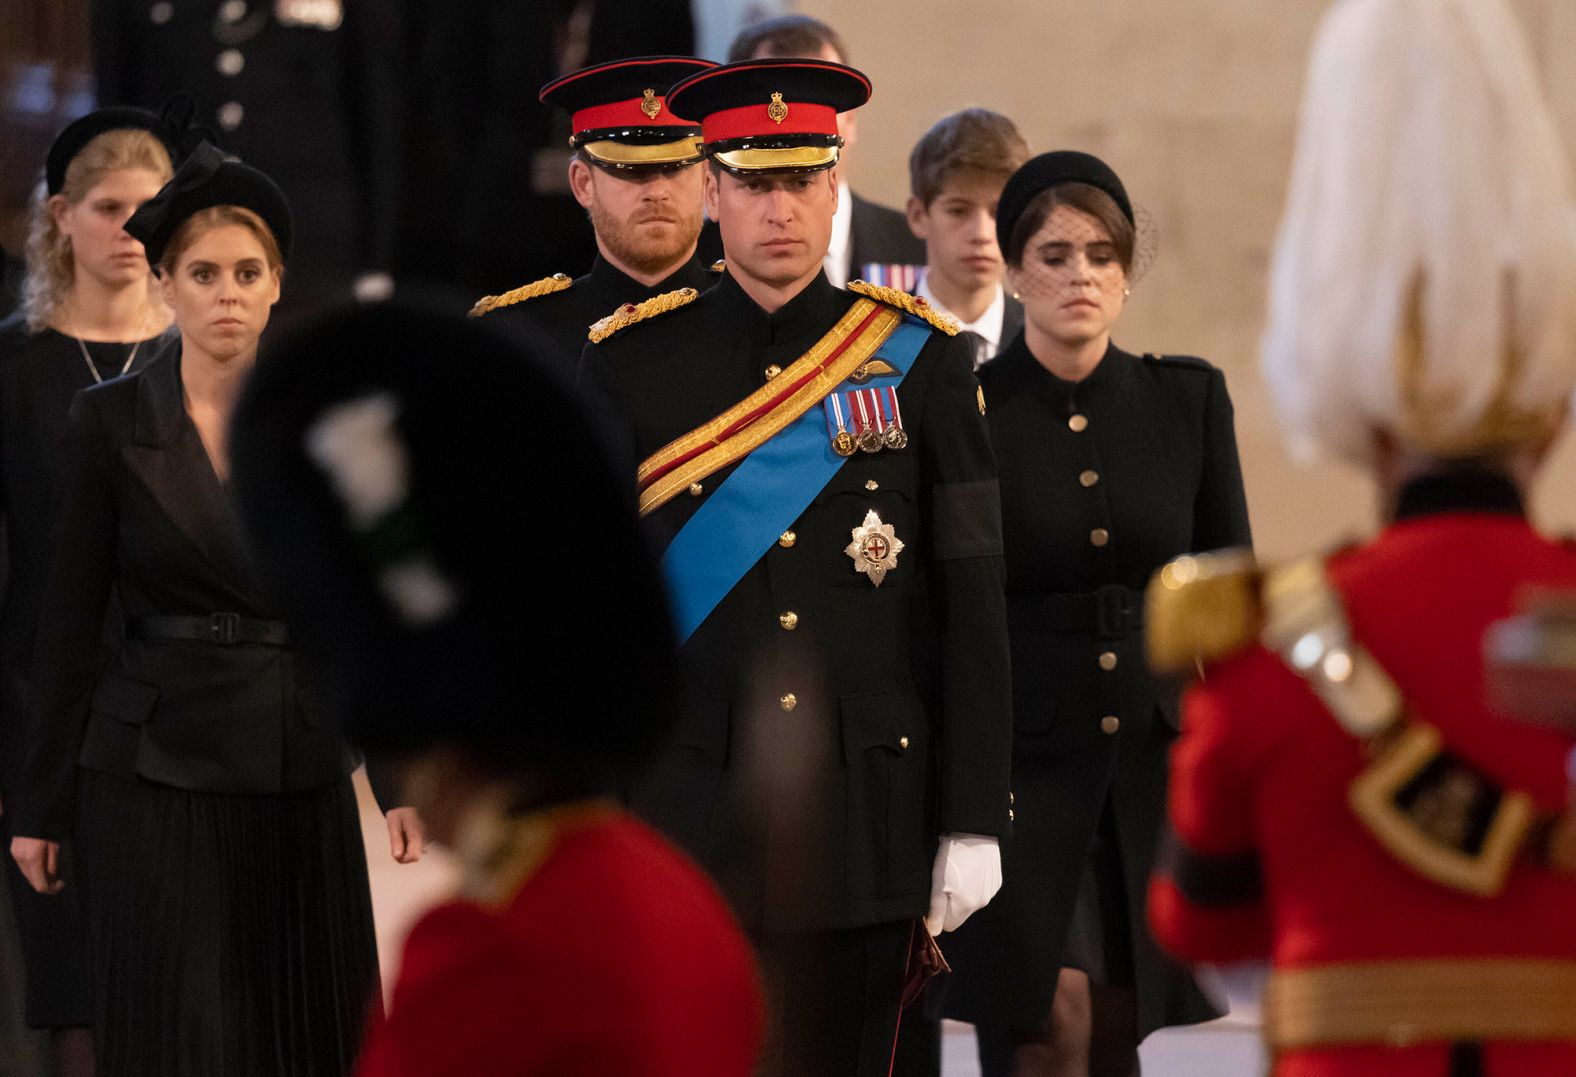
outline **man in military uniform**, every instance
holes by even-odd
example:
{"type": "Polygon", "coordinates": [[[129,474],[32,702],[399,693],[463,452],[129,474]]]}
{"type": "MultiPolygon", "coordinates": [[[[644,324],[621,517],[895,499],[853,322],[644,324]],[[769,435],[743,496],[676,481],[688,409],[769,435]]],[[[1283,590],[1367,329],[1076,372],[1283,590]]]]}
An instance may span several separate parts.
{"type": "Polygon", "coordinates": [[[998,842],[1009,826],[1010,701],[997,481],[969,351],[950,322],[910,296],[861,284],[835,289],[821,270],[836,206],[837,114],[865,103],[870,85],[860,72],[828,61],[743,61],[690,77],[671,91],[672,108],[703,123],[706,210],[719,222],[730,271],[709,293],[672,292],[611,316],[595,328],[580,365],[583,390],[626,416],[639,467],[640,504],[662,558],[681,638],[686,693],[680,729],[633,803],[714,871],[761,949],[772,1011],[767,1073],[851,1076],[888,1073],[907,949],[958,925],[1000,886],[998,842]]]}
{"type": "Polygon", "coordinates": [[[683,77],[716,66],[708,61],[678,57],[650,57],[616,61],[580,70],[546,84],[539,93],[542,101],[571,113],[574,155],[568,167],[571,192],[593,221],[598,253],[590,273],[576,279],[557,274],[478,301],[472,311],[511,331],[527,326],[555,348],[557,366],[570,379],[591,324],[621,306],[680,288],[707,289],[717,280],[717,272],[700,264],[694,256],[701,225],[700,127],[675,115],[664,98],[669,86],[683,77]]]}
{"type": "Polygon", "coordinates": [[[1485,697],[1484,629],[1513,612],[1519,592],[1576,587],[1576,550],[1538,535],[1524,515],[1526,487],[1560,429],[1576,378],[1576,241],[1567,227],[1572,173],[1513,14],[1500,0],[1368,1],[1335,7],[1315,45],[1291,190],[1277,254],[1263,365],[1293,439],[1344,456],[1374,474],[1388,522],[1366,545],[1263,570],[1219,556],[1174,561],[1151,586],[1147,622],[1152,664],[1177,671],[1211,663],[1185,700],[1183,732],[1173,751],[1169,809],[1176,840],[1149,893],[1156,939],[1183,958],[1213,962],[1271,958],[1262,1022],[1278,1077],[1551,1077],[1576,1071],[1576,801],[1571,800],[1576,731],[1515,721],[1485,697]]]}

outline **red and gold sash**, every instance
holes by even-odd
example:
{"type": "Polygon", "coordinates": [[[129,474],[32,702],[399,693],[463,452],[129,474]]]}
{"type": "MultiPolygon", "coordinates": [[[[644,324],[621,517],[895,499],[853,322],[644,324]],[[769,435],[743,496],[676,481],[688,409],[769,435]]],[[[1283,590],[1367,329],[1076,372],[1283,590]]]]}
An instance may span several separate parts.
{"type": "Polygon", "coordinates": [[[813,347],[772,380],[723,413],[651,454],[638,469],[639,512],[648,515],[694,484],[740,460],[781,432],[849,377],[876,352],[903,320],[903,314],[888,306],[861,298],[813,347]]]}

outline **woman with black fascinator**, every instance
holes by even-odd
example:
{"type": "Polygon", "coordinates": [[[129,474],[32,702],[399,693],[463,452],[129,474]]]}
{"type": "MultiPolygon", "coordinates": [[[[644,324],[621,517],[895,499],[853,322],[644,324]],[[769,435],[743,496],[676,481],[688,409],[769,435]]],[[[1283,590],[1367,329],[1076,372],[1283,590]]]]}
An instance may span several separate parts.
{"type": "Polygon", "coordinates": [[[60,893],[59,842],[75,841],[89,931],[95,1043],[100,1073],[168,1077],[334,1074],[348,1072],[377,991],[377,962],[368,880],[348,750],[305,701],[289,635],[270,607],[229,504],[227,434],[231,412],[279,293],[293,234],[287,200],[270,178],[204,144],[124,226],[159,268],[159,290],[180,331],[180,349],[138,373],[93,388],[77,397],[61,454],[54,555],[46,571],[30,683],[35,725],[12,810],[12,856],[36,891],[60,893]],[[125,624],[106,664],[99,655],[98,628],[113,593],[125,624]]]}

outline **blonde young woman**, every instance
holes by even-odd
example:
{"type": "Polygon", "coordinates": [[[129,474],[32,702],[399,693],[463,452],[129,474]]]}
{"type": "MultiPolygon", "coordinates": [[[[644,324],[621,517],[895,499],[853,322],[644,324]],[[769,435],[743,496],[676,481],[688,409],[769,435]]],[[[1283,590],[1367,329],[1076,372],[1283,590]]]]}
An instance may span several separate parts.
{"type": "Polygon", "coordinates": [[[31,672],[31,706],[38,718],[14,809],[12,855],[34,888],[46,894],[69,891],[55,864],[60,840],[75,837],[91,945],[95,1046],[100,1070],[121,1077],[325,1077],[348,1072],[376,992],[377,961],[365,856],[345,745],[308,703],[289,635],[270,607],[229,502],[227,436],[230,413],[280,293],[293,228],[284,196],[268,177],[204,145],[125,227],[143,240],[181,335],[180,349],[138,373],[80,394],[61,455],[55,554],[48,571],[31,672]],[[125,631],[103,663],[91,641],[112,593],[123,607],[125,631]]]}
{"type": "MultiPolygon", "coordinates": [[[[9,571],[0,605],[0,829],[10,836],[8,812],[26,736],[20,708],[41,596],[40,582],[50,554],[48,510],[53,496],[54,465],[73,395],[86,386],[144,367],[174,342],[168,310],[154,287],[142,244],[124,232],[125,221],[170,178],[172,161],[161,118],[140,109],[118,108],[91,113],[63,129],[48,153],[44,193],[35,210],[28,252],[24,309],[0,325],[0,510],[4,516],[9,571]]],[[[68,1077],[92,1073],[85,935],[75,894],[52,902],[37,895],[9,864],[5,871],[19,922],[25,968],[25,1011],[28,1024],[52,1031],[55,1073],[68,1077]]],[[[69,845],[59,869],[70,877],[69,845]]]]}

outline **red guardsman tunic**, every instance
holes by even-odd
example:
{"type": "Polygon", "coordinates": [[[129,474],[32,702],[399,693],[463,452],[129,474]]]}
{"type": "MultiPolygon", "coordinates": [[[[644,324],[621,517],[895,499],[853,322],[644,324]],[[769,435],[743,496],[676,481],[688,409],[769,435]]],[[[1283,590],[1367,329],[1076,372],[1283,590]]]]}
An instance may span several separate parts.
{"type": "MultiPolygon", "coordinates": [[[[1351,786],[1376,755],[1348,731],[1282,655],[1255,644],[1212,666],[1186,697],[1184,730],[1172,757],[1170,817],[1178,842],[1151,889],[1148,911],[1161,944],[1190,961],[1222,963],[1268,956],[1275,971],[1266,1001],[1266,1034],[1276,1052],[1275,1077],[1457,1077],[1539,1077],[1576,1073],[1576,878],[1553,867],[1538,827],[1519,847],[1499,893],[1484,897],[1434,882],[1393,855],[1347,802],[1351,786]],[[1472,1033],[1471,1026],[1497,1012],[1500,1026],[1522,1014],[1526,1026],[1511,1039],[1472,1033]],[[1368,1042],[1331,1042],[1329,1027],[1377,1022],[1383,1029],[1368,1042]],[[1296,989],[1296,973],[1333,971],[1326,997],[1296,989]],[[1419,1032],[1428,1021],[1461,1027],[1459,1036],[1419,1032]]],[[[1568,821],[1570,736],[1493,714],[1485,700],[1481,643],[1488,624],[1513,612],[1517,594],[1529,585],[1576,586],[1576,550],[1543,539],[1527,524],[1507,483],[1435,479],[1407,490],[1398,519],[1370,544],[1335,556],[1327,565],[1328,579],[1343,602],[1353,637],[1395,681],[1409,718],[1437,727],[1445,749],[1502,788],[1527,793],[1539,821],[1568,821]]]]}
{"type": "Polygon", "coordinates": [[[358,1070],[359,1077],[560,1077],[571,1074],[635,1077],[748,1077],[754,1070],[762,1032],[763,1004],[749,947],[722,900],[696,866],[644,824],[610,808],[555,820],[545,848],[520,850],[535,866],[504,902],[491,906],[459,900],[436,908],[419,922],[408,939],[388,1019],[374,1029],[358,1070]]]}

